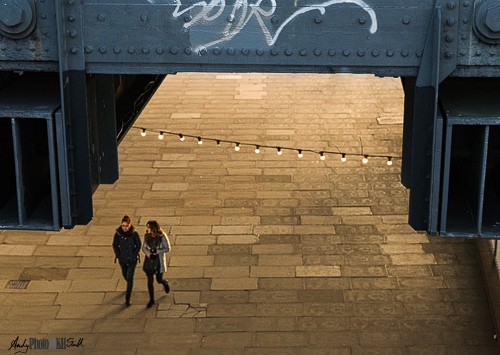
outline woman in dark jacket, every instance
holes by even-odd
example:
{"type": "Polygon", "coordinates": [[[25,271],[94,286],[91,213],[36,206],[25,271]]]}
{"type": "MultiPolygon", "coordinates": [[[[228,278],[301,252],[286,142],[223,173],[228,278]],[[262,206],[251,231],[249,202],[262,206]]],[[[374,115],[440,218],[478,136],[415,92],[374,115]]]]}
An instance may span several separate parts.
{"type": "Polygon", "coordinates": [[[130,299],[133,286],[133,281],[135,269],[137,263],[139,251],[141,247],[141,243],[139,235],[135,230],[131,223],[131,218],[126,214],[122,219],[121,226],[116,229],[113,242],[113,247],[116,257],[119,261],[123,277],[127,281],[126,300],[126,305],[130,306],[131,302],[130,299]]]}
{"type": "Polygon", "coordinates": [[[156,279],[158,283],[163,285],[166,293],[168,294],[170,290],[167,280],[163,280],[163,274],[166,270],[166,258],[165,253],[170,251],[170,243],[166,234],[160,227],[157,221],[149,221],[146,226],[146,232],[142,249],[146,257],[152,259],[159,258],[159,268],[158,272],[154,273],[146,273],[148,281],[148,289],[150,298],[150,302],[146,305],[149,308],[155,303],[153,282],[154,276],[156,274],[156,279]]]}

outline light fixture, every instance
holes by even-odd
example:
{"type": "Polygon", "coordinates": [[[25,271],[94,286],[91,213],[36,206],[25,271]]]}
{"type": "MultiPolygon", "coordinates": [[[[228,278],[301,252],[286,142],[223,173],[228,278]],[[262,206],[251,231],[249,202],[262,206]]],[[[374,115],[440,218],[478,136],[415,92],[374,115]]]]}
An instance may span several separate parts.
{"type": "Polygon", "coordinates": [[[347,154],[343,153],[341,159],[342,162],[346,162],[347,158],[346,160],[346,155],[347,154]]]}
{"type": "Polygon", "coordinates": [[[301,158],[303,157],[303,154],[301,149],[299,149],[298,152],[298,157],[301,158]]]}
{"type": "Polygon", "coordinates": [[[236,143],[235,148],[234,147],[235,151],[239,151],[240,149],[240,143],[236,143]]]}
{"type": "Polygon", "coordinates": [[[256,145],[255,152],[257,154],[261,153],[260,152],[260,146],[258,145],[256,145]]]}
{"type": "Polygon", "coordinates": [[[203,144],[202,138],[201,137],[197,137],[198,141],[198,144],[201,144],[199,145],[203,144]]]}
{"type": "Polygon", "coordinates": [[[278,155],[282,155],[282,152],[280,147],[277,147],[277,153],[278,155]]]}
{"type": "Polygon", "coordinates": [[[392,164],[392,157],[388,157],[387,164],[387,165],[391,166],[392,164]]]}
{"type": "Polygon", "coordinates": [[[184,141],[185,139],[185,137],[181,134],[179,134],[179,137],[180,141],[184,141]]]}
{"type": "Polygon", "coordinates": [[[368,155],[364,155],[363,159],[362,160],[363,164],[367,164],[368,162],[368,155]]]}
{"type": "Polygon", "coordinates": [[[159,136],[158,134],[158,139],[161,140],[164,138],[163,133],[161,130],[159,136]]]}
{"type": "Polygon", "coordinates": [[[326,157],[324,156],[324,152],[320,152],[320,158],[321,160],[325,160],[326,157]]]}
{"type": "Polygon", "coordinates": [[[141,134],[142,137],[145,137],[146,135],[146,129],[143,128],[141,134]]]}
{"type": "Polygon", "coordinates": [[[218,146],[220,146],[221,141],[220,140],[216,140],[217,147],[218,146]]]}

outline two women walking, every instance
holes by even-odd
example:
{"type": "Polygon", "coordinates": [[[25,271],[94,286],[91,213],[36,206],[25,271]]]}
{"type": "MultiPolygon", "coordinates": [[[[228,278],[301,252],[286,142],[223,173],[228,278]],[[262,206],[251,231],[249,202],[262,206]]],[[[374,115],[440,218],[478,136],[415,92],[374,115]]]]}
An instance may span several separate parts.
{"type": "MultiPolygon", "coordinates": [[[[166,258],[165,253],[170,251],[170,243],[168,237],[156,221],[149,221],[146,226],[146,232],[142,246],[142,250],[145,255],[144,265],[143,269],[146,273],[150,301],[147,305],[148,309],[155,303],[153,282],[155,277],[158,283],[162,285],[167,295],[170,289],[167,281],[163,279],[163,274],[166,270],[166,258]],[[154,264],[153,268],[147,267],[154,264]]],[[[119,261],[123,276],[127,283],[127,288],[125,300],[126,306],[130,306],[131,302],[131,294],[133,286],[133,279],[139,252],[141,248],[141,242],[138,234],[135,230],[131,223],[130,217],[126,215],[122,219],[122,223],[116,230],[113,241],[113,247],[116,257],[119,261]]]]}

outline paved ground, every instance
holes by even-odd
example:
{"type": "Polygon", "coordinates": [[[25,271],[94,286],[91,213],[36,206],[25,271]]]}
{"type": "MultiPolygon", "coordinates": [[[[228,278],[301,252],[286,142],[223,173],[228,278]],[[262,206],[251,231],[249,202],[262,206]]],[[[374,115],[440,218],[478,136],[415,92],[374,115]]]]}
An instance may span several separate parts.
{"type": "MultiPolygon", "coordinates": [[[[0,233],[0,353],[12,354],[11,341],[17,339],[83,338],[83,346],[51,353],[111,354],[236,355],[482,355],[499,354],[474,243],[462,240],[442,240],[414,232],[406,223],[408,192],[399,182],[400,161],[389,167],[383,159],[371,159],[366,166],[352,156],[343,164],[337,156],[328,156],[324,162],[308,152],[300,159],[289,150],[279,157],[274,149],[264,149],[257,155],[250,146],[236,152],[231,145],[205,141],[200,147],[193,138],[182,142],[171,136],[159,141],[153,133],[141,138],[138,131],[131,131],[120,147],[120,180],[112,186],[101,186],[94,195],[95,220],[89,225],[58,233],[8,231],[0,233]],[[156,218],[173,237],[167,275],[173,291],[166,296],[156,284],[158,304],[151,309],[144,308],[148,300],[145,275],[137,269],[131,308],[124,308],[124,283],[110,247],[113,233],[123,214],[130,214],[142,235],[147,220],[156,218]],[[31,280],[26,290],[5,289],[8,280],[31,280]]],[[[403,92],[398,79],[348,75],[180,74],[168,77],[136,124],[148,128],[258,144],[310,149],[360,152],[360,137],[366,154],[401,154],[403,92]]],[[[28,350],[35,355],[45,351],[28,350]]]]}

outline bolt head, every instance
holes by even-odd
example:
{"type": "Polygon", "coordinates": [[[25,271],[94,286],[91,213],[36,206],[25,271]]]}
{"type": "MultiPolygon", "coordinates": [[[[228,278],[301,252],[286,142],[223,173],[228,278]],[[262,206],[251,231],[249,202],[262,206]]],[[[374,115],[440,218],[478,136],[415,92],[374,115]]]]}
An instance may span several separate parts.
{"type": "Polygon", "coordinates": [[[24,20],[24,16],[25,16],[24,12],[23,7],[18,4],[15,0],[0,0],[0,21],[5,25],[9,27],[13,27],[21,24],[24,20]]]}
{"type": "Polygon", "coordinates": [[[485,24],[491,31],[496,33],[500,31],[500,5],[498,5],[492,7],[488,9],[486,13],[485,24]]]}

